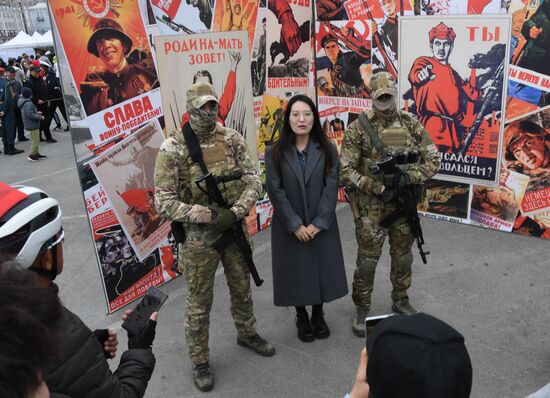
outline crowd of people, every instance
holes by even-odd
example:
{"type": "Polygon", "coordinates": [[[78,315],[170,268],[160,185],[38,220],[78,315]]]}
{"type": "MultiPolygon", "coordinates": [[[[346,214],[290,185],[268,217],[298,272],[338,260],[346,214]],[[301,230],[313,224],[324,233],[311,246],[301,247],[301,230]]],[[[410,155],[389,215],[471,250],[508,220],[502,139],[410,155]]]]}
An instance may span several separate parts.
{"type": "MultiPolygon", "coordinates": [[[[398,209],[403,192],[412,192],[438,171],[437,149],[420,123],[395,107],[397,92],[393,76],[379,71],[369,81],[374,110],[366,112],[346,129],[340,160],[334,145],[324,136],[315,104],[306,96],[293,96],[284,111],[284,121],[279,140],[266,151],[266,184],[274,209],[271,233],[274,305],[295,307],[298,338],[306,342],[330,337],[330,329],[324,318],[324,304],[347,295],[348,289],[336,216],[338,181],[344,182],[350,193],[350,203],[355,220],[358,249],[352,296],[357,310],[350,326],[356,336],[365,336],[375,271],[386,234],[390,237],[392,308],[395,314],[380,322],[368,335],[349,398],[387,397],[431,398],[442,397],[469,398],[472,384],[472,366],[462,335],[445,322],[416,310],[409,302],[407,291],[411,287],[413,235],[405,217],[398,217],[386,228],[383,221],[398,209]],[[392,169],[387,168],[388,159],[396,158],[392,169]]],[[[0,322],[0,348],[9,345],[8,358],[0,360],[0,396],[19,397],[57,397],[143,397],[156,362],[152,351],[157,315],[153,314],[140,334],[131,334],[117,370],[112,373],[106,360],[115,356],[119,345],[116,333],[111,330],[90,330],[78,317],[59,302],[55,277],[63,271],[63,232],[59,202],[38,188],[0,184],[0,299],[13,322],[0,322]],[[22,337],[36,333],[52,342],[34,350],[22,337]],[[38,299],[45,311],[33,311],[38,299]],[[15,383],[7,374],[15,374],[21,382],[15,383]],[[33,356],[25,357],[20,354],[31,350],[33,356]],[[27,296],[25,300],[17,300],[17,294],[27,296]]],[[[219,99],[211,84],[198,81],[187,90],[188,123],[168,136],[157,155],[155,173],[155,205],[160,215],[183,227],[186,236],[180,243],[178,266],[187,281],[185,336],[193,369],[193,381],[200,391],[211,391],[215,383],[210,361],[209,332],[215,274],[221,260],[229,288],[231,313],[238,333],[236,343],[268,358],[276,354],[275,347],[257,333],[250,283],[251,265],[247,260],[247,244],[235,241],[244,227],[243,220],[260,196],[262,185],[242,134],[217,122],[219,99]],[[202,187],[196,182],[211,174],[223,180],[223,190],[212,184],[202,187]]]]}
{"type": "Polygon", "coordinates": [[[54,143],[58,142],[53,138],[50,128],[54,120],[56,129],[60,130],[63,128],[57,109],[66,123],[65,131],[69,130],[67,114],[65,110],[59,76],[59,70],[55,55],[50,50],[43,53],[37,51],[36,55],[23,54],[17,58],[9,58],[6,62],[0,58],[0,112],[3,147],[5,155],[17,155],[25,152],[15,146],[15,139],[20,143],[31,140],[28,155],[28,161],[35,162],[47,157],[39,152],[39,142],[54,143]]]}

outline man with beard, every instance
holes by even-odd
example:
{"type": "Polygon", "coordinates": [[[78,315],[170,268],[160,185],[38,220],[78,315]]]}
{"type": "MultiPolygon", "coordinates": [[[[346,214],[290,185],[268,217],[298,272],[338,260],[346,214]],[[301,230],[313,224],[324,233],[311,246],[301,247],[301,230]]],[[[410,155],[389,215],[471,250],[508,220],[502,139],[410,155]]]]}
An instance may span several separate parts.
{"type": "Polygon", "coordinates": [[[88,41],[87,50],[102,61],[105,70],[87,74],[80,86],[82,101],[88,115],[92,114],[147,92],[158,86],[157,76],[152,61],[142,60],[136,63],[133,57],[128,57],[133,45],[133,41],[124,31],[121,25],[115,20],[107,16],[98,20],[93,27],[93,32],[88,41]]]}
{"type": "Polygon", "coordinates": [[[434,56],[421,56],[415,60],[408,75],[408,79],[411,85],[418,116],[421,122],[430,134],[439,152],[458,152],[463,143],[465,127],[460,123],[464,117],[467,101],[473,102],[479,98],[480,92],[462,79],[460,75],[449,65],[449,57],[452,51],[456,35],[453,29],[441,22],[429,31],[430,47],[434,56]]]}
{"type": "Polygon", "coordinates": [[[411,228],[406,219],[402,217],[385,229],[380,223],[400,206],[397,200],[404,188],[418,192],[421,185],[437,173],[440,161],[438,152],[429,135],[420,123],[412,114],[398,110],[396,104],[397,89],[395,79],[387,72],[380,72],[373,75],[369,83],[371,97],[373,102],[373,110],[362,114],[345,130],[341,151],[340,180],[348,188],[350,205],[354,217],[358,247],[355,274],[354,272],[352,298],[356,307],[356,315],[353,320],[352,327],[353,333],[358,336],[365,336],[365,319],[370,309],[376,267],[380,256],[385,238],[389,235],[391,263],[390,277],[393,288],[391,296],[393,302],[392,309],[395,313],[412,314],[418,312],[410,305],[407,291],[411,285],[413,256],[411,250],[414,238],[411,228]],[[385,154],[393,156],[395,166],[391,172],[380,171],[379,162],[386,161],[385,154]]]}
{"type": "Polygon", "coordinates": [[[186,233],[186,239],[179,251],[178,268],[185,276],[188,287],[185,324],[186,338],[193,367],[194,383],[200,391],[210,391],[215,384],[209,361],[208,341],[214,281],[217,268],[221,259],[229,288],[231,305],[230,309],[238,333],[237,344],[251,349],[261,356],[273,356],[276,348],[257,334],[250,285],[250,275],[243,254],[234,243],[219,251],[213,245],[239,220],[243,220],[260,196],[262,188],[260,180],[250,158],[246,141],[237,131],[225,127],[217,122],[219,102],[213,86],[208,83],[199,82],[192,85],[187,92],[187,107],[189,122],[169,136],[160,148],[156,161],[155,176],[155,204],[160,216],[181,223],[186,233]],[[208,195],[195,182],[204,177],[205,168],[215,177],[223,178],[224,182],[220,193],[231,207],[227,209],[213,206],[208,195]],[[203,165],[198,160],[197,146],[201,149],[203,165]]]}

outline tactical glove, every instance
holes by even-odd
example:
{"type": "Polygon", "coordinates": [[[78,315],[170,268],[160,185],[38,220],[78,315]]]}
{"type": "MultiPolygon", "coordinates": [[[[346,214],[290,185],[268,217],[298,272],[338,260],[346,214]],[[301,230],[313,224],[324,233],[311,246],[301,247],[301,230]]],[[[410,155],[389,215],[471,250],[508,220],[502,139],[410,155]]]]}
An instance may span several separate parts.
{"type": "Polygon", "coordinates": [[[146,324],[141,331],[137,336],[131,332],[128,332],[128,349],[150,349],[156,334],[156,329],[157,321],[149,319],[146,324]]]}
{"type": "Polygon", "coordinates": [[[209,225],[211,229],[219,233],[225,232],[228,229],[237,221],[236,215],[231,210],[220,208],[213,207],[209,207],[213,214],[213,218],[209,225]]]}
{"type": "Polygon", "coordinates": [[[392,188],[399,192],[407,186],[411,184],[411,182],[409,174],[398,169],[395,173],[387,174],[384,175],[384,185],[392,188]]]}

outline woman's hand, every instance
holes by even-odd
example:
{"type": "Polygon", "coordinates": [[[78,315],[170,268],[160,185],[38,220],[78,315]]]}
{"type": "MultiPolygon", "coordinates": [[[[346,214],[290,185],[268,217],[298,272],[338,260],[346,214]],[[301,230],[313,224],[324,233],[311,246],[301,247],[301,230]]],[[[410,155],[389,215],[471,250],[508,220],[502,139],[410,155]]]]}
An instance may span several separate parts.
{"type": "Polygon", "coordinates": [[[308,232],[312,239],[320,232],[321,232],[321,229],[313,224],[311,224],[306,228],[308,232]]]}
{"type": "Polygon", "coordinates": [[[307,243],[313,239],[313,237],[308,230],[304,225],[301,225],[295,232],[294,230],[294,234],[299,241],[303,243],[307,243]]]}

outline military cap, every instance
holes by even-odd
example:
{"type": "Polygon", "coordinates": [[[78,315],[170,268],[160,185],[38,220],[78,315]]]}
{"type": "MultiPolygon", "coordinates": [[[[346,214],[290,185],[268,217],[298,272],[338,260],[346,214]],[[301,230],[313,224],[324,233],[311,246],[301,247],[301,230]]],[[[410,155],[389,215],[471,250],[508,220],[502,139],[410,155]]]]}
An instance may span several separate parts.
{"type": "Polygon", "coordinates": [[[329,33],[323,36],[321,40],[321,47],[323,47],[324,48],[328,43],[333,41],[337,42],[338,41],[336,37],[333,35],[329,33]]]}
{"type": "Polygon", "coordinates": [[[385,71],[381,71],[374,74],[371,78],[369,83],[370,91],[370,95],[372,99],[377,99],[383,95],[388,94],[392,96],[397,96],[397,91],[396,84],[395,80],[391,74],[385,71]]]}
{"type": "Polygon", "coordinates": [[[472,369],[471,360],[464,343],[464,337],[448,324],[423,312],[411,315],[399,315],[386,318],[374,327],[373,332],[367,336],[367,348],[368,358],[367,373],[371,394],[376,397],[393,398],[439,398],[443,397],[466,398],[470,396],[472,384],[472,369]]]}
{"type": "Polygon", "coordinates": [[[190,86],[190,87],[187,91],[187,103],[194,108],[201,108],[205,104],[210,101],[214,101],[218,104],[218,99],[214,88],[211,84],[204,82],[198,82],[190,86]]]}
{"type": "Polygon", "coordinates": [[[105,17],[98,20],[93,27],[93,32],[89,39],[87,46],[87,51],[97,57],[99,57],[97,49],[96,40],[102,32],[108,32],[115,36],[113,37],[118,37],[126,47],[125,54],[127,55],[133,46],[133,42],[130,37],[125,34],[124,30],[121,25],[117,21],[109,17],[105,17]]]}
{"type": "Polygon", "coordinates": [[[40,65],[50,67],[48,68],[52,68],[52,66],[51,62],[48,57],[45,56],[41,56],[39,59],[40,65]]]}
{"type": "Polygon", "coordinates": [[[429,38],[430,44],[435,38],[442,39],[447,39],[451,41],[453,43],[456,37],[456,34],[453,29],[442,22],[439,23],[439,24],[432,28],[429,32],[429,38]]]}
{"type": "Polygon", "coordinates": [[[541,137],[546,140],[550,140],[550,134],[542,127],[536,123],[530,120],[522,120],[511,123],[504,129],[504,137],[505,159],[509,161],[517,160],[512,150],[512,146],[520,137],[525,136],[535,137],[536,136],[541,137]]]}

